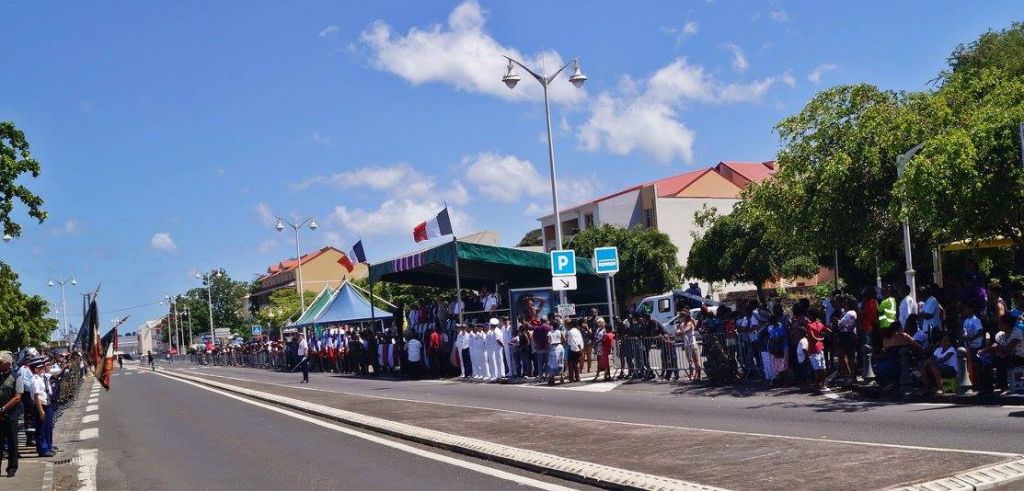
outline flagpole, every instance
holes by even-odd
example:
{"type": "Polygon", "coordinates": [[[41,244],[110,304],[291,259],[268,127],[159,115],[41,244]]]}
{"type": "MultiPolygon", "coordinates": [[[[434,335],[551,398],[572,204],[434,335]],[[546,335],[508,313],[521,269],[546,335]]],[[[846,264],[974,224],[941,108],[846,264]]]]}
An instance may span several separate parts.
{"type": "MultiPolygon", "coordinates": [[[[461,285],[458,254],[458,244],[456,235],[454,233],[452,237],[454,260],[454,265],[456,284],[456,293],[455,302],[457,303],[461,301],[461,285]]],[[[463,305],[459,313],[459,324],[463,323],[465,305],[463,305]]]]}

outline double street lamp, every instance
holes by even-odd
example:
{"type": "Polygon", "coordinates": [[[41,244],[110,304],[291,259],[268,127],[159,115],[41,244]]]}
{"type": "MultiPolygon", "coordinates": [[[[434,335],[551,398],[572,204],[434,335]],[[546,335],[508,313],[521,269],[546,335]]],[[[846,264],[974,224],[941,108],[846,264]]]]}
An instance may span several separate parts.
{"type": "Polygon", "coordinates": [[[300,302],[301,309],[300,314],[305,311],[305,304],[302,285],[301,260],[301,255],[299,245],[299,230],[308,224],[309,230],[314,231],[319,227],[315,217],[310,217],[297,225],[285,220],[279,216],[275,216],[278,220],[275,228],[278,232],[282,232],[285,228],[286,224],[293,229],[294,233],[296,254],[296,287],[300,302]]]}
{"type": "MultiPolygon", "coordinates": [[[[63,316],[63,322],[62,331],[69,329],[69,326],[67,318],[67,312],[65,290],[65,286],[69,284],[73,286],[77,285],[77,279],[73,276],[62,281],[51,278],[47,281],[47,286],[52,287],[59,284],[61,291],[61,312],[63,316]]],[[[4,241],[8,241],[9,235],[4,237],[4,241]]]]}
{"type": "Polygon", "coordinates": [[[219,270],[214,270],[208,273],[196,273],[195,278],[203,281],[204,285],[207,287],[208,299],[209,325],[210,335],[210,339],[216,346],[216,342],[212,310],[212,293],[211,291],[213,278],[222,276],[223,273],[219,270]]]}
{"type": "MultiPolygon", "coordinates": [[[[521,79],[515,70],[515,66],[519,66],[533,77],[543,88],[548,144],[549,163],[551,180],[551,189],[554,213],[556,249],[561,249],[563,245],[557,186],[555,158],[554,153],[548,88],[551,83],[569,64],[573,64],[574,70],[568,81],[579,89],[588,78],[581,71],[578,57],[566,64],[550,75],[544,76],[538,74],[520,62],[506,55],[507,62],[507,72],[502,80],[510,89],[514,89],[521,79]]],[[[566,295],[564,291],[559,291],[560,303],[566,303],[566,295]]]]}

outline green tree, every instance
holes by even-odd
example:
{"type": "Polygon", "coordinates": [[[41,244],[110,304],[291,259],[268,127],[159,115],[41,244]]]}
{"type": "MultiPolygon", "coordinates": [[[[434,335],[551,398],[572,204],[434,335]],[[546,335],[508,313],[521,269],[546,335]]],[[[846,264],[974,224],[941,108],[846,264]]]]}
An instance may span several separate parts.
{"type": "Polygon", "coordinates": [[[949,68],[940,74],[940,87],[932,97],[934,107],[948,115],[947,122],[927,138],[919,154],[911,160],[894,191],[914,227],[926,231],[932,244],[961,240],[978,240],[1000,235],[1024,245],[1024,180],[1018,124],[1024,120],[1024,24],[1016,23],[1006,30],[985,33],[972,43],[958,46],[948,60],[949,68]]]}
{"type": "Polygon", "coordinates": [[[50,335],[57,327],[57,320],[48,317],[49,309],[46,300],[37,295],[29,296],[22,291],[18,276],[6,263],[0,262],[0,349],[15,351],[20,347],[35,346],[42,342],[49,341],[50,335]]]}
{"type": "Polygon", "coordinates": [[[765,282],[782,277],[794,277],[811,276],[817,272],[817,262],[811,256],[793,255],[769,236],[765,223],[749,215],[747,206],[741,203],[729,215],[717,215],[712,207],[696,215],[696,224],[704,230],[703,234],[695,235],[695,241],[689,252],[685,269],[686,276],[712,282],[751,283],[755,285],[759,299],[764,304],[766,300],[763,288],[765,282]]]}
{"type": "Polygon", "coordinates": [[[537,228],[526,232],[516,247],[540,246],[543,245],[541,229],[537,228]]]}
{"type": "MultiPolygon", "coordinates": [[[[212,286],[210,290],[213,308],[213,319],[215,328],[228,328],[232,334],[239,335],[247,339],[251,334],[251,314],[244,309],[243,299],[252,289],[252,282],[234,281],[224,270],[220,270],[218,275],[212,276],[212,286]]],[[[193,334],[208,332],[209,326],[209,305],[206,286],[204,281],[204,286],[191,289],[185,293],[179,301],[178,309],[180,313],[187,305],[193,324],[193,334]]]]}
{"type": "Polygon", "coordinates": [[[647,294],[661,293],[679,286],[682,272],[677,259],[678,250],[667,235],[656,230],[637,226],[629,229],[605,224],[599,227],[586,229],[573,237],[566,247],[574,249],[579,257],[592,257],[595,247],[616,246],[619,252],[620,270],[614,278],[617,297],[624,302],[628,299],[647,294]]]}
{"type": "Polygon", "coordinates": [[[837,249],[843,251],[861,267],[874,267],[881,258],[897,258],[901,242],[898,217],[893,214],[892,189],[897,177],[896,159],[944,121],[942,113],[937,114],[927,94],[911,94],[882,91],[873,86],[861,84],[834,87],[818,94],[796,115],[786,118],[776,126],[783,143],[778,155],[779,170],[773,179],[747,189],[744,195],[751,201],[750,222],[762,221],[772,241],[794,254],[820,256],[837,249]]]}
{"type": "Polygon", "coordinates": [[[47,214],[42,208],[43,200],[23,185],[18,183],[19,178],[24,174],[28,174],[35,179],[40,173],[40,164],[32,158],[29,149],[29,144],[23,133],[11,121],[2,121],[0,125],[0,223],[3,229],[3,233],[16,237],[20,236],[21,226],[11,218],[16,202],[20,201],[28,210],[28,215],[36,219],[41,223],[47,218],[47,214]]]}
{"type": "MultiPolygon", "coordinates": [[[[268,327],[275,330],[287,322],[298,320],[301,314],[301,306],[297,291],[291,288],[277,290],[271,293],[269,299],[269,305],[264,307],[255,313],[255,318],[261,326],[268,327]]],[[[304,291],[305,305],[309,308],[317,297],[318,292],[304,291]]]]}
{"type": "MultiPolygon", "coordinates": [[[[373,286],[373,291],[375,298],[380,299],[375,305],[381,308],[381,299],[395,305],[403,305],[406,309],[411,305],[434,299],[439,296],[450,298],[454,295],[454,288],[449,289],[425,286],[420,286],[378,281],[373,286]]],[[[352,282],[365,290],[370,291],[368,279],[360,279],[352,282]]]]}

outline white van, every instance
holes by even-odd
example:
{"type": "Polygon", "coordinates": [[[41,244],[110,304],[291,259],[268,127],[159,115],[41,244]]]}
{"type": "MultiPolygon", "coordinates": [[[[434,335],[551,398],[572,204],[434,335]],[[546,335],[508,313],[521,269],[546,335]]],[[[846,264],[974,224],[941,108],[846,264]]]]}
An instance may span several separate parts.
{"type": "MultiPolygon", "coordinates": [[[[721,303],[710,299],[696,296],[689,293],[684,290],[678,289],[659,295],[644,298],[638,305],[638,311],[645,312],[650,312],[652,318],[667,326],[674,320],[679,313],[677,309],[678,305],[689,309],[690,302],[697,302],[708,305],[712,312],[716,312],[721,303]]],[[[699,312],[699,309],[691,309],[691,315],[695,312],[699,312]]]]}

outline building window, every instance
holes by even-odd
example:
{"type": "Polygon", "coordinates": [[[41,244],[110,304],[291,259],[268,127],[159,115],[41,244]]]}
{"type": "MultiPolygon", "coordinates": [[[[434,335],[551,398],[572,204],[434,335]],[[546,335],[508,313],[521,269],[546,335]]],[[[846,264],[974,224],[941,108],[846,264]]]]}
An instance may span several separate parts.
{"type": "Polygon", "coordinates": [[[563,234],[570,235],[574,235],[579,233],[579,219],[570,219],[562,222],[562,228],[563,234]]]}
{"type": "Polygon", "coordinates": [[[653,209],[645,209],[644,214],[645,226],[648,228],[652,228],[655,226],[654,219],[654,213],[653,209]]]}
{"type": "Polygon", "coordinates": [[[555,239],[555,236],[554,225],[549,225],[544,227],[544,238],[549,241],[555,239]]]}
{"type": "Polygon", "coordinates": [[[594,227],[594,218],[593,214],[585,214],[584,217],[584,227],[585,229],[589,229],[594,227]]]}

